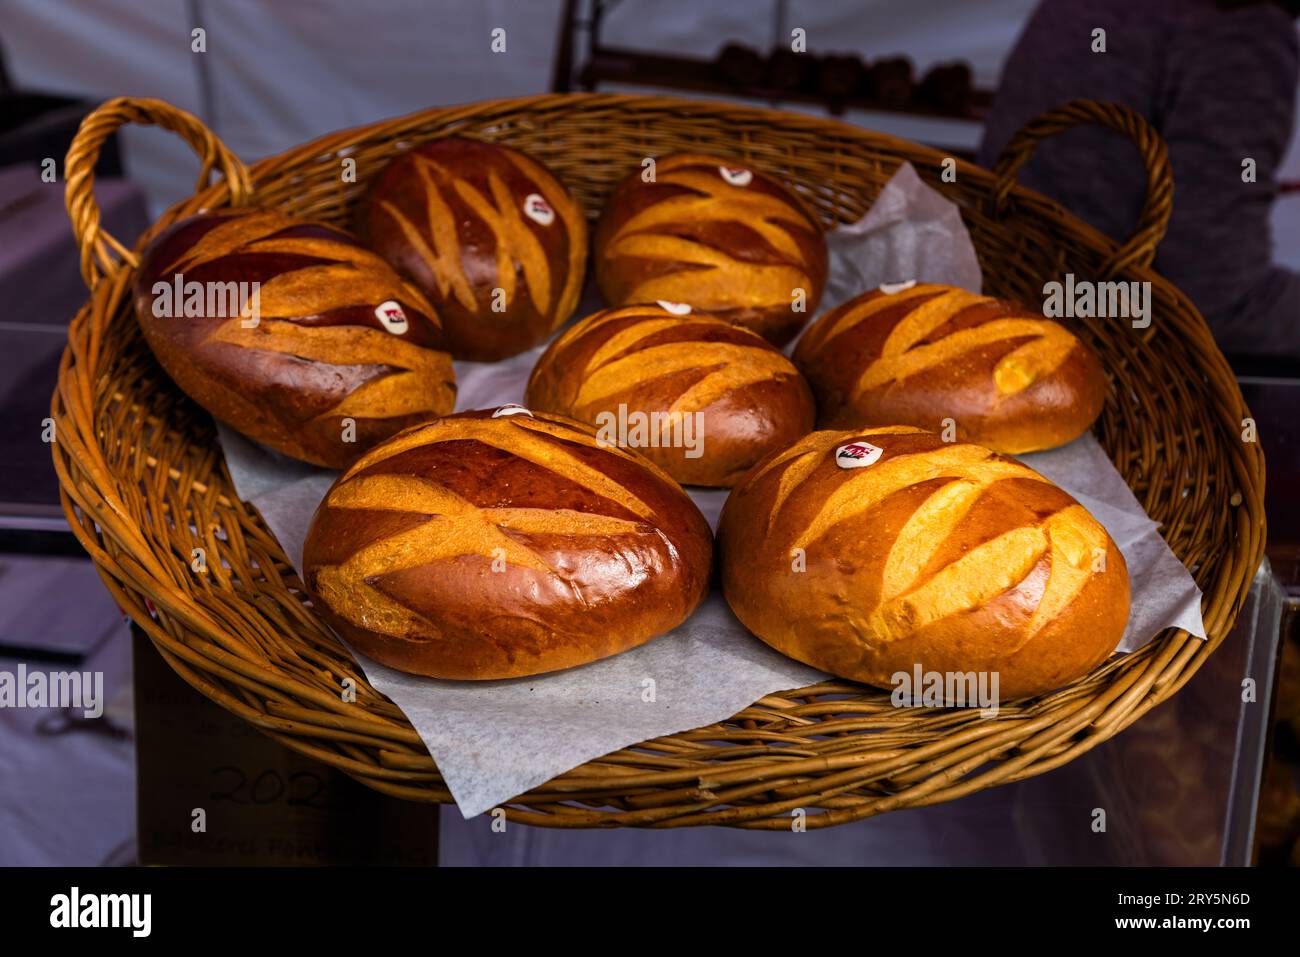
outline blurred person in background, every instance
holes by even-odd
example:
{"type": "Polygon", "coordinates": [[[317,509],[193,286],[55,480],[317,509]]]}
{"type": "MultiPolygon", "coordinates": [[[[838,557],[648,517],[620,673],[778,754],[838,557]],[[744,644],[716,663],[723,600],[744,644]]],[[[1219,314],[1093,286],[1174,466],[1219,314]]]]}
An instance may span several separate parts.
{"type": "MultiPolygon", "coordinates": [[[[1158,250],[1154,268],[1192,299],[1209,324],[1222,350],[1235,355],[1272,355],[1300,361],[1300,274],[1274,264],[1269,212],[1278,193],[1277,170],[1291,139],[1300,71],[1300,51],[1295,24],[1300,0],[1041,0],[1005,64],[980,151],[980,163],[991,168],[1014,132],[1041,113],[1077,98],[1117,102],[1138,111],[1167,142],[1174,179],[1173,207],[1168,232],[1158,250]],[[1255,182],[1243,182],[1243,160],[1255,160],[1255,182]],[[1105,52],[1093,52],[1095,29],[1105,29],[1105,52]]],[[[1053,199],[1118,242],[1130,234],[1145,197],[1145,174],[1131,142],[1100,126],[1069,130],[1040,144],[1020,174],[1023,184],[1053,199]]]]}

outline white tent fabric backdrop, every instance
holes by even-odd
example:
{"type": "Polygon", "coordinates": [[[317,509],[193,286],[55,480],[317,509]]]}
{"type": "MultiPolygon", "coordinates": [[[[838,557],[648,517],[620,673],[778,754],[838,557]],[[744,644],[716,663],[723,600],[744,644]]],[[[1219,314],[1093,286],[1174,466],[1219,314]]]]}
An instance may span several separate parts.
{"type": "MultiPolygon", "coordinates": [[[[543,92],[548,90],[563,0],[383,0],[382,6],[343,0],[220,0],[150,0],[3,0],[5,50],[12,79],[20,86],[99,98],[121,95],[158,96],[203,116],[238,155],[250,162],[330,131],[431,106],[543,92]],[[205,112],[190,31],[199,22],[207,32],[206,72],[211,86],[211,110],[205,112]],[[490,52],[491,31],[506,29],[506,52],[490,52]]],[[[954,58],[970,63],[978,86],[995,87],[1004,57],[1036,0],[929,0],[924,4],[869,0],[788,0],[783,37],[795,26],[804,28],[812,51],[855,51],[868,59],[906,51],[919,71],[954,58]]],[[[677,0],[624,0],[608,13],[603,36],[609,45],[711,56],[728,40],[766,50],[776,42],[776,0],[716,0],[705,5],[677,0]]],[[[131,129],[123,136],[129,172],[147,189],[154,214],[191,192],[195,164],[187,146],[174,136],[157,130],[131,129]]],[[[916,140],[973,149],[980,134],[975,124],[853,111],[844,119],[916,140]]],[[[1282,262],[1300,269],[1300,193],[1275,204],[1276,253],[1282,262]]],[[[1282,178],[1300,179],[1300,130],[1298,126],[1282,178]]]]}
{"type": "MultiPolygon", "coordinates": [[[[247,162],[280,151],[325,132],[423,108],[548,90],[562,7],[562,0],[386,0],[381,4],[361,4],[346,0],[297,0],[292,4],[255,0],[198,0],[196,22],[186,0],[80,0],[4,0],[4,41],[12,78],[21,86],[102,98],[119,95],[156,96],[203,115],[198,56],[211,80],[211,109],[203,118],[247,162]],[[190,31],[200,23],[206,31],[207,53],[191,53],[190,31]],[[506,30],[506,52],[490,51],[491,31],[506,30]]],[[[805,29],[811,51],[853,50],[868,58],[907,52],[922,71],[933,63],[960,58],[972,63],[979,85],[993,86],[1002,60],[1034,0],[987,0],[977,6],[957,0],[900,5],[879,0],[828,3],[794,0],[787,4],[784,36],[796,26],[805,29]]],[[[659,0],[625,0],[610,11],[603,34],[609,45],[668,50],[707,58],[730,40],[765,49],[774,45],[776,0],[723,0],[706,4],[659,0]]],[[[127,132],[126,148],[132,173],[149,191],[156,212],[192,191],[194,164],[185,145],[171,134],[142,130],[127,132]]],[[[918,138],[937,129],[956,145],[975,145],[977,126],[863,114],[849,119],[873,122],[901,135],[918,138]]]]}

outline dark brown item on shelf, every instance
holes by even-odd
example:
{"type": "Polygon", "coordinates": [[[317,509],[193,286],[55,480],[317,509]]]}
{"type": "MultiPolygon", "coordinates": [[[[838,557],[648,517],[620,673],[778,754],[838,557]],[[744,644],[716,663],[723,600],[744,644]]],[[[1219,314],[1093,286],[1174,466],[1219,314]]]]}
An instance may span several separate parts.
{"type": "Polygon", "coordinates": [[[832,54],[822,57],[818,65],[817,76],[817,89],[820,94],[832,100],[843,100],[853,95],[861,86],[866,71],[861,58],[854,54],[832,54]]]}
{"type": "Polygon", "coordinates": [[[636,646],[681,624],[704,598],[710,581],[712,536],[706,520],[678,484],[639,455],[599,442],[589,427],[562,417],[508,407],[453,415],[407,431],[373,449],[335,482],[313,517],[303,549],[304,579],[319,612],[353,648],[388,667],[437,678],[483,680],[528,676],[584,664],[636,646]]]}
{"type": "Polygon", "coordinates": [[[441,350],[442,333],[437,313],[419,291],[399,277],[382,259],[333,226],[296,219],[273,210],[203,212],[175,224],[148,243],[134,286],[135,315],[154,354],[173,380],[211,415],[249,437],[280,452],[319,465],[342,468],[375,443],[409,426],[451,411],[456,394],[450,357],[441,350]]]}
{"type": "Polygon", "coordinates": [[[810,92],[816,71],[816,57],[807,53],[796,53],[786,47],[779,47],[773,51],[768,60],[766,78],[766,85],[777,91],[810,92]]]}
{"type": "Polygon", "coordinates": [[[815,405],[809,387],[792,363],[758,334],[701,313],[676,315],[658,303],[603,310],[574,324],[550,345],[534,368],[526,393],[528,407],[559,413],[594,426],[605,441],[625,442],[683,484],[729,488],[766,453],[783,448],[812,429],[815,405]]]}
{"type": "Polygon", "coordinates": [[[866,88],[869,98],[890,109],[900,109],[907,105],[912,98],[913,88],[913,68],[909,59],[901,57],[879,59],[873,62],[868,69],[866,75],[866,88]]]}
{"type": "Polygon", "coordinates": [[[935,66],[925,74],[918,87],[917,94],[920,100],[940,112],[960,115],[968,112],[972,96],[972,80],[970,68],[964,63],[954,63],[935,66]]]}
{"type": "Polygon", "coordinates": [[[766,68],[763,56],[755,50],[745,45],[732,43],[725,46],[716,57],[716,68],[718,76],[724,81],[743,90],[749,89],[757,85],[762,81],[766,68]]]}
{"type": "Polygon", "coordinates": [[[376,179],[357,208],[358,231],[377,252],[416,283],[440,313],[446,347],[458,359],[491,361],[512,356],[535,346],[571,317],[584,282],[588,240],[585,213],[549,170],[523,152],[501,145],[451,136],[408,151],[390,163],[376,179]]]}

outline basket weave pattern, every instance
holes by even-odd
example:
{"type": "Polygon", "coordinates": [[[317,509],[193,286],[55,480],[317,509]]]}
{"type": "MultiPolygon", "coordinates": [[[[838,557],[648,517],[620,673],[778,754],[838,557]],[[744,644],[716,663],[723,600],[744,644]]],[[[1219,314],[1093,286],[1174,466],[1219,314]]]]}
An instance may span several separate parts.
{"type": "Polygon", "coordinates": [[[693,100],[594,94],[536,97],[428,111],[330,135],[246,168],[197,119],[158,100],[113,99],[87,118],[67,157],[67,204],[91,297],[73,321],[52,405],[57,440],[52,447],[66,513],[110,591],[187,683],[283,743],[395,796],[434,803],[451,799],[434,763],[401,711],[373,690],[345,650],[313,614],[296,574],[255,509],[236,497],[209,418],[178,391],[150,356],[131,314],[130,297],[138,256],[101,230],[93,195],[93,164],[105,138],[124,123],[159,124],[192,144],[203,163],[196,195],[167,211],[145,238],[198,209],[252,203],[342,225],[370,178],[399,152],[442,135],[468,135],[520,147],[550,167],[594,216],[610,188],[645,157],[681,150],[736,157],[795,186],[829,227],[859,219],[902,161],[962,208],[990,293],[1037,303],[1044,283],[1071,271],[1079,278],[1151,281],[1154,319],[1145,331],[1115,319],[1083,320],[1081,333],[1098,352],[1114,383],[1095,434],[1203,592],[1208,642],[1171,629],[1136,654],[1115,657],[1084,679],[1043,698],[1004,704],[994,720],[969,710],[895,709],[887,693],[841,681],[765,697],[726,721],[605,755],[517,798],[505,809],[510,820],[544,826],[678,826],[707,824],[788,830],[794,810],[805,809],[809,828],[837,824],[897,809],[938,803],[1058,767],[1121,730],[1183,685],[1230,630],[1264,550],[1263,461],[1258,445],[1240,440],[1245,406],[1229,369],[1192,303],[1148,268],[1171,212],[1172,180],[1163,144],[1140,117],[1120,107],[1079,101],[1033,122],[1012,141],[994,173],[958,161],[956,183],[942,182],[943,153],[828,120],[693,100]],[[1049,201],[1014,184],[1016,172],[1042,138],[1086,122],[1109,126],[1134,140],[1147,171],[1149,195],[1131,239],[1120,248],[1049,201]],[[356,183],[343,182],[342,159],[356,159],[356,183]],[[190,567],[195,547],[206,551],[206,573],[190,567]],[[356,683],[356,703],[342,700],[345,678],[356,683]]]}

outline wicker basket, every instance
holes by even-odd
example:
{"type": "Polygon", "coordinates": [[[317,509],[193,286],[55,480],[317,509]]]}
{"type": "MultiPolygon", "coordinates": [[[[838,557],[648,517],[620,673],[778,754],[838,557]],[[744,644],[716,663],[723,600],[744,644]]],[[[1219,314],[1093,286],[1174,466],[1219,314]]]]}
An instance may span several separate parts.
{"type": "Polygon", "coordinates": [[[841,681],[765,697],[725,722],[607,754],[520,796],[506,810],[511,821],[561,827],[725,825],[787,830],[794,809],[804,808],[809,828],[842,823],[896,809],[938,803],[1058,767],[1115,734],[1181,687],[1213,651],[1233,623],[1264,550],[1263,461],[1258,444],[1242,442],[1243,400],[1230,371],[1192,303],[1149,268],[1171,211],[1171,175],[1163,143],[1138,116],[1120,107],[1079,101],[1033,122],[1011,142],[995,174],[958,161],[956,182],[942,183],[943,153],[833,121],[695,100],[601,94],[534,97],[428,111],[334,134],[245,168],[199,120],[158,100],[115,99],[88,116],[67,156],[67,202],[91,299],[72,322],[53,403],[54,458],[70,523],[115,597],[185,681],[287,746],[335,766],[380,791],[415,800],[446,803],[451,797],[431,758],[401,711],[371,689],[352,659],[306,605],[301,583],[255,509],[236,498],[209,419],[174,387],[149,354],[129,310],[137,256],[101,230],[92,190],[94,162],[105,137],[127,122],[161,126],[183,135],[203,160],[197,194],[166,212],[149,234],[201,208],[252,202],[336,223],[386,161],[413,145],[454,133],[517,145],[550,166],[594,215],[612,184],[644,157],[682,149],[736,156],[797,186],[828,225],[859,219],[902,160],[962,208],[991,293],[1037,302],[1044,282],[1070,270],[1080,277],[1151,281],[1154,320],[1145,331],[1099,319],[1083,330],[1115,380],[1096,435],[1203,591],[1207,643],[1171,629],[1138,653],[1114,657],[1083,680],[1045,697],[1004,705],[994,720],[967,710],[895,709],[886,693],[841,681]],[[1147,170],[1149,195],[1131,240],[1119,247],[1045,199],[1014,184],[1017,171],[1039,140],[1080,123],[1109,126],[1134,140],[1147,170]],[[189,565],[192,548],[206,548],[209,572],[197,575],[189,565]],[[357,183],[342,182],[344,157],[356,159],[357,183]],[[356,682],[357,703],[340,700],[344,677],[356,682]],[[225,178],[207,186],[214,168],[225,178]]]}

